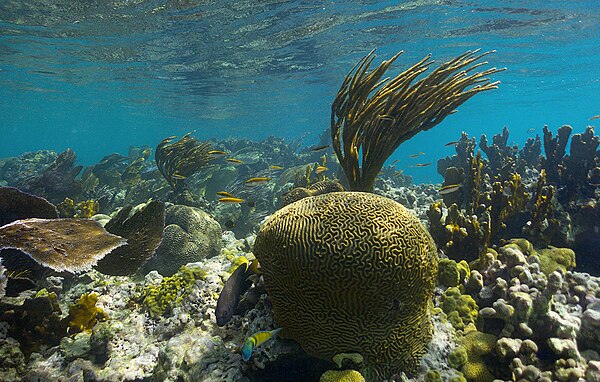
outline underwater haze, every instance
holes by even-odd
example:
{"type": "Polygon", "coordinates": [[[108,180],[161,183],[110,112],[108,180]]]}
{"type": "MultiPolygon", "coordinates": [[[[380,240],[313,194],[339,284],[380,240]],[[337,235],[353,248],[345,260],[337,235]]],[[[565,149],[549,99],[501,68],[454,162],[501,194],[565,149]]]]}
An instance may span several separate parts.
{"type": "Polygon", "coordinates": [[[88,165],[113,152],[126,154],[130,145],[155,147],[162,138],[194,131],[198,139],[235,137],[260,140],[272,135],[290,140],[304,137],[304,145],[316,144],[321,133],[330,127],[331,104],[345,75],[361,57],[377,47],[376,65],[401,50],[405,52],[389,70],[390,75],[397,74],[431,52],[437,64],[470,49],[497,50],[486,58],[491,65],[508,69],[491,77],[502,82],[497,89],[468,101],[438,126],[403,144],[389,160],[400,159],[400,167],[420,181],[440,182],[434,166],[413,169],[407,156],[422,151],[426,153],[417,161],[432,162],[454,151],[443,143],[458,139],[462,130],[475,137],[487,132],[489,137],[507,126],[515,143],[521,143],[547,125],[554,131],[563,124],[571,124],[578,132],[590,123],[589,118],[600,113],[600,4],[596,1],[443,1],[439,0],[323,2],[299,1],[125,1],[9,0],[0,2],[0,158],[42,149],[74,149],[80,163],[88,165]]]}

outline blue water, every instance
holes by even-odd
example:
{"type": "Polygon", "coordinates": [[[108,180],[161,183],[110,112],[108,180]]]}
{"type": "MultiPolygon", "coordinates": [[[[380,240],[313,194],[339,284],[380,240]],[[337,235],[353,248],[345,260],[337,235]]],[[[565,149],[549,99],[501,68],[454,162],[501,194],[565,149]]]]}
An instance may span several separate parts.
{"type": "Polygon", "coordinates": [[[407,167],[415,161],[428,163],[453,152],[442,144],[457,139],[462,130],[478,138],[482,133],[497,134],[506,125],[510,130],[512,142],[521,144],[547,124],[553,131],[563,124],[571,124],[576,132],[595,122],[588,119],[600,112],[600,4],[597,0],[585,1],[364,1],[340,2],[280,1],[142,1],[13,0],[0,2],[0,158],[34,150],[73,148],[82,164],[92,164],[111,152],[126,153],[130,145],[155,145],[164,137],[194,130],[197,138],[246,137],[259,140],[273,134],[291,139],[306,135],[305,145],[313,144],[329,125],[331,103],[346,73],[361,56],[378,47],[377,63],[400,50],[406,51],[389,71],[393,75],[431,52],[438,63],[471,49],[498,50],[489,57],[490,65],[508,68],[492,77],[502,82],[499,89],[475,96],[434,129],[420,134],[401,146],[390,160],[400,159],[400,166],[419,181],[440,182],[434,166],[422,168],[407,167]],[[421,150],[427,154],[415,160],[406,157],[421,150]]]}

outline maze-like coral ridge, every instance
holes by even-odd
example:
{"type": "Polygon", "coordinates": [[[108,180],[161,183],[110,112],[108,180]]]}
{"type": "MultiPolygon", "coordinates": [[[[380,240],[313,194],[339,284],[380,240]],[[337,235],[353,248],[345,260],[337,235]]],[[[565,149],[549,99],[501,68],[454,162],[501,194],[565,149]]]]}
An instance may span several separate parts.
{"type": "Polygon", "coordinates": [[[369,193],[349,192],[335,192],[303,199],[285,207],[273,214],[263,226],[256,239],[254,250],[264,272],[265,284],[273,305],[276,322],[285,329],[284,334],[298,341],[306,351],[316,356],[330,360],[336,353],[349,352],[363,354],[366,363],[376,374],[385,375],[414,368],[430,340],[432,331],[429,313],[430,304],[437,272],[437,258],[435,244],[426,230],[408,210],[393,200],[369,193]]]}

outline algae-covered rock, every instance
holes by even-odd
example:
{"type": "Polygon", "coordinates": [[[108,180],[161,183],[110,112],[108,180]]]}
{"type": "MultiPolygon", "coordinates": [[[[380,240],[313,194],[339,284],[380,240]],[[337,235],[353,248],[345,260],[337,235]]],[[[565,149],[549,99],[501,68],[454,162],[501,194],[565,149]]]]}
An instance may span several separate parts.
{"type": "Polygon", "coordinates": [[[538,250],[540,260],[540,264],[542,272],[547,275],[557,270],[561,270],[565,274],[567,270],[575,267],[576,263],[575,252],[569,248],[560,248],[549,246],[549,248],[538,250]]]}
{"type": "Polygon", "coordinates": [[[162,242],[156,250],[154,257],[146,263],[145,272],[155,270],[164,276],[170,276],[176,273],[181,266],[190,263],[200,261],[205,258],[216,256],[222,247],[221,234],[221,228],[218,222],[207,213],[197,208],[181,205],[172,205],[166,208],[165,225],[162,242]]]}

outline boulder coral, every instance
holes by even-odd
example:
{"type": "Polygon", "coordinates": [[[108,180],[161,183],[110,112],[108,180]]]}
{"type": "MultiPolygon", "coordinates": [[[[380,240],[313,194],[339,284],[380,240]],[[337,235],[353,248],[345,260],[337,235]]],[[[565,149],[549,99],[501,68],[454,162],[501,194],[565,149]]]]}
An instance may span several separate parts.
{"type": "Polygon", "coordinates": [[[435,244],[419,220],[404,207],[393,200],[369,193],[353,192],[336,192],[301,199],[277,211],[265,222],[257,236],[254,247],[254,253],[260,262],[266,289],[271,300],[277,325],[285,328],[282,334],[295,340],[310,354],[330,361],[337,353],[359,353],[363,356],[367,374],[386,377],[395,373],[414,370],[431,339],[432,329],[430,314],[432,297],[437,273],[437,257],[435,244]]]}

